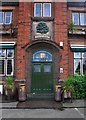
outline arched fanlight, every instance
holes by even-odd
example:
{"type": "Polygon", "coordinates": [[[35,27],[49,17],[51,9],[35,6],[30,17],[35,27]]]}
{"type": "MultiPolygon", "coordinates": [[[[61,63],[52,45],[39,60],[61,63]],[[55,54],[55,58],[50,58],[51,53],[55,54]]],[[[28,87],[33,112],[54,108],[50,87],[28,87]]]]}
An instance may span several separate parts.
{"type": "Polygon", "coordinates": [[[38,51],[34,53],[33,56],[33,61],[44,61],[49,62],[47,61],[52,61],[52,54],[50,52],[44,51],[38,51]]]}

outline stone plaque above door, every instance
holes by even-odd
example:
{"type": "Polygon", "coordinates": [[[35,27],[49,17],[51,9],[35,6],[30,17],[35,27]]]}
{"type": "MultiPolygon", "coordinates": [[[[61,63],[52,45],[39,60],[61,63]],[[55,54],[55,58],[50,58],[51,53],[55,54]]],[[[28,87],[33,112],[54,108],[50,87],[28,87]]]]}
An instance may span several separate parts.
{"type": "Polygon", "coordinates": [[[47,22],[42,21],[38,22],[33,22],[32,27],[32,38],[33,36],[32,40],[41,40],[39,39],[48,40],[52,40],[52,36],[53,32],[51,31],[53,31],[52,22],[47,22]]]}

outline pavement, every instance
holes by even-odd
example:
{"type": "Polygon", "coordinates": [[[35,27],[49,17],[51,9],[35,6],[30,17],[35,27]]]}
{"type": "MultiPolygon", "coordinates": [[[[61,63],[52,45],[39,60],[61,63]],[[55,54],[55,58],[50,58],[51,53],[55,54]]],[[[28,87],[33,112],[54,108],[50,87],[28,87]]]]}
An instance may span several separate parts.
{"type": "Polygon", "coordinates": [[[73,102],[72,103],[68,102],[64,102],[63,105],[64,108],[86,108],[86,100],[84,99],[76,99],[78,100],[73,100],[73,102]]]}
{"type": "Polygon", "coordinates": [[[63,102],[63,107],[64,109],[62,111],[58,109],[40,109],[42,108],[38,109],[17,109],[16,107],[18,103],[18,101],[10,102],[0,103],[0,118],[74,118],[74,120],[75,120],[76,117],[77,120],[81,119],[82,120],[86,120],[86,100],[82,100],[84,99],[80,100],[73,100],[73,103],[68,102],[68,101],[64,103],[63,102]]]}

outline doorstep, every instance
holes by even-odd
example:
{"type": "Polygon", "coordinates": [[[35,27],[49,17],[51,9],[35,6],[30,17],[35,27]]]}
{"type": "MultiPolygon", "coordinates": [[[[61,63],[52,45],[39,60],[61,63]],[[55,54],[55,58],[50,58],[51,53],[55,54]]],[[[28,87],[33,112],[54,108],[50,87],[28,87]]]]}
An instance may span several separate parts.
{"type": "Polygon", "coordinates": [[[63,106],[61,102],[57,102],[54,100],[49,99],[51,100],[46,99],[48,100],[28,100],[24,102],[20,102],[17,104],[17,108],[22,109],[42,109],[40,108],[49,109],[57,109],[62,110],[63,106]]]}
{"type": "Polygon", "coordinates": [[[45,100],[50,99],[54,100],[55,95],[53,94],[55,93],[51,93],[43,94],[45,93],[40,94],[36,93],[37,94],[32,93],[28,93],[30,94],[27,94],[27,99],[30,100],[45,100]]]}
{"type": "Polygon", "coordinates": [[[56,100],[54,99],[50,99],[52,98],[50,96],[47,96],[50,98],[46,99],[41,99],[43,98],[39,99],[32,99],[26,98],[28,99],[24,102],[20,102],[15,100],[8,100],[4,99],[4,96],[2,100],[2,96],[0,96],[0,108],[3,109],[42,109],[40,108],[49,109],[57,109],[62,110],[63,106],[61,102],[54,101],[56,100]]]}

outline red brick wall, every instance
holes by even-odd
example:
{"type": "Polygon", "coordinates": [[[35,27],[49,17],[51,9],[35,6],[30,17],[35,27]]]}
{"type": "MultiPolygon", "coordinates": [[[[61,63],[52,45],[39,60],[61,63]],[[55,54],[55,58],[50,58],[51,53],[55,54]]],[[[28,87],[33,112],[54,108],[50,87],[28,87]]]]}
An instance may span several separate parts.
{"type": "MultiPolygon", "coordinates": [[[[25,79],[25,66],[26,60],[25,53],[25,49],[21,47],[23,47],[30,42],[31,38],[31,30],[30,32],[31,28],[31,4],[30,2],[26,3],[21,2],[19,6],[19,13],[18,30],[18,34],[17,51],[16,72],[16,78],[19,79],[25,79]]],[[[55,4],[55,19],[54,23],[55,29],[55,43],[56,41],[59,45],[61,41],[62,43],[63,41],[63,49],[61,49],[61,52],[60,50],[62,56],[59,64],[60,68],[63,68],[63,74],[60,74],[59,78],[64,78],[68,76],[69,72],[69,47],[67,33],[67,26],[68,28],[67,23],[67,4],[62,2],[63,3],[57,2],[55,4]]]]}
{"type": "Polygon", "coordinates": [[[67,6],[66,2],[64,3],[63,1],[62,3],[58,2],[56,3],[55,4],[55,40],[59,45],[61,41],[62,43],[63,41],[63,49],[61,51],[62,57],[60,61],[60,68],[63,68],[63,74],[60,74],[60,78],[64,78],[68,76],[69,72],[69,47],[67,33],[67,6]]]}
{"type": "Polygon", "coordinates": [[[13,11],[13,25],[18,25],[19,13],[19,7],[17,5],[13,11]]]}
{"type": "MultiPolygon", "coordinates": [[[[15,79],[19,80],[28,79],[27,82],[27,89],[29,86],[29,90],[30,92],[31,72],[31,55],[33,50],[28,49],[28,50],[26,53],[25,46],[31,42],[31,32],[32,34],[31,27],[32,22],[31,20],[31,16],[33,9],[32,11],[31,3],[29,2],[20,2],[18,7],[17,5],[14,10],[13,8],[13,24],[17,26],[18,26],[18,34],[17,39],[12,37],[3,37],[3,41],[15,41],[17,42],[16,46],[15,57],[15,79]]],[[[70,47],[70,43],[78,43],[80,44],[83,39],[84,42],[84,37],[68,37],[68,26],[71,20],[71,12],[67,6],[67,3],[65,2],[55,2],[54,10],[55,10],[53,14],[54,18],[53,22],[54,24],[54,35],[53,39],[59,46],[60,42],[63,42],[63,49],[59,49],[61,50],[59,52],[55,52],[53,46],[53,51],[51,48],[51,52],[52,50],[55,56],[56,55],[54,63],[54,70],[55,68],[54,74],[54,78],[56,81],[57,77],[60,77],[62,79],[66,78],[69,74],[73,74],[73,52],[71,52],[70,47]],[[62,74],[58,73],[60,72],[60,68],[63,68],[63,72],[62,74]]],[[[54,81],[55,83],[57,82],[55,81],[54,81]]],[[[48,47],[47,45],[46,47],[48,47]]]]}
{"type": "Polygon", "coordinates": [[[18,38],[17,47],[17,51],[16,66],[16,78],[19,79],[25,79],[25,69],[26,59],[25,54],[26,56],[25,49],[21,47],[24,47],[28,42],[29,44],[31,34],[30,33],[30,29],[31,31],[30,26],[31,22],[30,21],[31,16],[30,15],[31,10],[30,9],[30,2],[26,3],[20,2],[19,7],[19,14],[18,29],[18,38]]]}
{"type": "MultiPolygon", "coordinates": [[[[73,73],[73,54],[70,50],[70,42],[68,36],[68,26],[71,20],[71,11],[68,9],[67,4],[66,2],[56,2],[55,5],[54,24],[54,38],[55,38],[54,40],[59,46],[60,42],[63,42],[63,49],[60,49],[61,57],[61,59],[59,65],[59,69],[62,68],[63,68],[63,73],[58,75],[61,78],[66,78],[69,74],[73,73]]],[[[26,54],[24,46],[30,43],[31,41],[31,11],[32,11],[31,4],[30,2],[24,2],[26,3],[20,2],[19,5],[19,11],[18,28],[18,38],[17,47],[16,70],[16,78],[19,79],[25,79],[26,73],[25,74],[26,69],[25,64],[26,66],[26,54]]],[[[16,18],[15,21],[17,21],[16,19],[18,18],[16,18]]]]}

